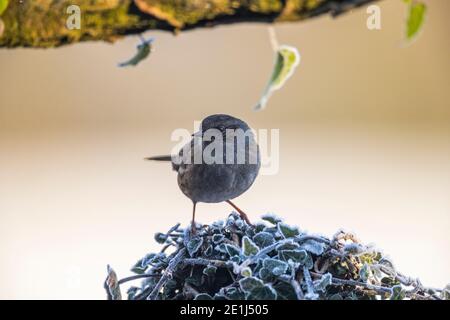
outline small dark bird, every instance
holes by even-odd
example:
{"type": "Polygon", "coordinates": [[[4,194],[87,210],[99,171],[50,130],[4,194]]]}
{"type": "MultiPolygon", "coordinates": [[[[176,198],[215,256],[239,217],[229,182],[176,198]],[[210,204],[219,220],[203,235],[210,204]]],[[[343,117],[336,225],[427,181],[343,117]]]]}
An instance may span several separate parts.
{"type": "Polygon", "coordinates": [[[200,131],[192,135],[192,139],[179,151],[178,155],[168,156],[158,156],[146,158],[146,160],[171,161],[173,170],[178,173],[178,184],[182,192],[193,201],[192,226],[192,232],[196,233],[195,214],[196,205],[198,202],[211,203],[228,202],[247,223],[252,224],[245,213],[230,201],[237,197],[250,188],[257,176],[260,168],[260,152],[253,133],[250,128],[244,121],[225,114],[207,116],[201,123],[200,131]]]}

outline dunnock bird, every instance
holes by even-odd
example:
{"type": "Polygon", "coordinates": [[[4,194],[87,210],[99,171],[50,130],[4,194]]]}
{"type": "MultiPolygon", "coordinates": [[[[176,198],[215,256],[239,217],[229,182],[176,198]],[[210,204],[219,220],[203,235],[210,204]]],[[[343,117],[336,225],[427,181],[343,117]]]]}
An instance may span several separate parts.
{"type": "Polygon", "coordinates": [[[227,202],[234,208],[247,223],[251,224],[246,214],[230,201],[237,197],[250,188],[258,174],[260,167],[260,152],[253,133],[250,128],[244,121],[225,114],[217,114],[206,117],[201,123],[200,130],[192,135],[192,140],[182,148],[177,155],[167,156],[158,156],[146,158],[146,160],[171,161],[173,170],[178,173],[178,184],[182,192],[193,201],[192,226],[192,232],[195,233],[195,209],[198,202],[212,203],[227,202]]]}

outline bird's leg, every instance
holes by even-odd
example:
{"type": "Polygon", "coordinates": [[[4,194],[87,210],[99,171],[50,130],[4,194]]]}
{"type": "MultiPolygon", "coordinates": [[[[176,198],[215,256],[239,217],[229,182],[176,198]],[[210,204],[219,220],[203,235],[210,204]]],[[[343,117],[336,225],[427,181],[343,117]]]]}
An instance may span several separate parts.
{"type": "Polygon", "coordinates": [[[196,234],[196,230],[195,215],[196,206],[196,202],[193,202],[193,212],[191,226],[191,232],[192,234],[196,234]]]}
{"type": "Polygon", "coordinates": [[[245,220],[248,225],[253,226],[253,225],[250,221],[248,217],[245,213],[229,200],[226,200],[226,202],[230,204],[239,214],[241,218],[245,220]]]}

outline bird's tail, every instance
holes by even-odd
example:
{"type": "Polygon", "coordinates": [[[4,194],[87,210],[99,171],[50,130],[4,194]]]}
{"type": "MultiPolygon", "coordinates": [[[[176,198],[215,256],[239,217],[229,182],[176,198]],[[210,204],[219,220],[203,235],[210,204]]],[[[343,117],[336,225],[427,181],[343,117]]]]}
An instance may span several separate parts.
{"type": "Polygon", "coordinates": [[[146,160],[161,161],[172,161],[172,156],[168,155],[163,155],[165,156],[157,156],[143,158],[146,160]]]}

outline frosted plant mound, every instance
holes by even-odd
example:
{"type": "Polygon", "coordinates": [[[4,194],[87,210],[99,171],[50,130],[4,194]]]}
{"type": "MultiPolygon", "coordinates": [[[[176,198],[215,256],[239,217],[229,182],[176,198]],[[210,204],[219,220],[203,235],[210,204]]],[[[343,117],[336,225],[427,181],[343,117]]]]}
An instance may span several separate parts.
{"type": "Polygon", "coordinates": [[[397,271],[390,260],[379,250],[372,246],[363,244],[351,233],[339,231],[331,238],[306,233],[293,226],[287,225],[274,215],[263,216],[262,221],[253,226],[247,225],[237,214],[231,213],[225,222],[219,221],[207,226],[201,226],[195,235],[191,234],[190,229],[181,229],[179,223],[166,233],[156,233],[155,240],[163,246],[159,253],[149,253],[135,264],[131,270],[135,275],[119,280],[113,269],[108,266],[108,275],[105,283],[108,299],[122,299],[120,285],[129,281],[141,281],[140,286],[133,286],[128,289],[127,294],[128,299],[169,300],[188,299],[207,300],[264,300],[277,299],[281,300],[352,299],[389,299],[398,300],[405,299],[432,300],[449,299],[450,291],[449,285],[443,290],[424,287],[419,280],[410,278],[397,271]]]}

